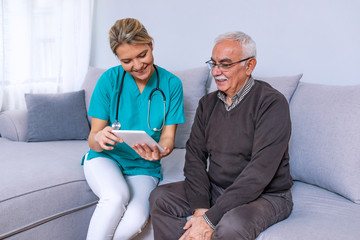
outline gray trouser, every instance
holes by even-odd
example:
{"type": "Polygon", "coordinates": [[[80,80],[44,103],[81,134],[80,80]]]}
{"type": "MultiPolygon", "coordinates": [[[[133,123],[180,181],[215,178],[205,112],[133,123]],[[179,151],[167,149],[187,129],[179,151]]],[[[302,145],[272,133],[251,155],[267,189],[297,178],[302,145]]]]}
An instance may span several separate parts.
{"type": "MultiPolygon", "coordinates": [[[[252,202],[237,207],[225,213],[220,221],[216,226],[213,239],[254,239],[263,231],[272,225],[287,218],[290,214],[293,205],[292,201],[291,190],[283,193],[262,194],[259,198],[252,202]]],[[[153,191],[150,196],[150,213],[154,231],[155,240],[164,240],[179,239],[184,232],[183,228],[186,222],[186,218],[192,214],[184,189],[184,182],[176,182],[160,186],[153,191]]],[[[212,197],[212,206],[216,200],[225,190],[213,184],[212,185],[211,193],[212,197]]]]}

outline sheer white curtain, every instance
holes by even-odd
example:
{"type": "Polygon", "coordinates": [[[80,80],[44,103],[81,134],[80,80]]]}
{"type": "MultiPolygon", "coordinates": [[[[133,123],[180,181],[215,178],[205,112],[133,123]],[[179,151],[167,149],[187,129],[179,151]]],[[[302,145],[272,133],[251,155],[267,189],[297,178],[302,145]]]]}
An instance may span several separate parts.
{"type": "Polygon", "coordinates": [[[79,89],[87,71],[90,57],[91,31],[93,4],[93,0],[0,0],[0,72],[0,110],[26,109],[24,93],[52,93],[73,91],[79,89]]]}

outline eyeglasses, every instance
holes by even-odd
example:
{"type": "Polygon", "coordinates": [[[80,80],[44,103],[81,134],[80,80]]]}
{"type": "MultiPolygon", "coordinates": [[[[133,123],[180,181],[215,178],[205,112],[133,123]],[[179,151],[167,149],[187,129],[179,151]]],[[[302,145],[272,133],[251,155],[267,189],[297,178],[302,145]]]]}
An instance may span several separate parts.
{"type": "Polygon", "coordinates": [[[239,61],[234,62],[230,63],[219,63],[217,64],[212,60],[207,61],[206,63],[208,66],[211,71],[215,66],[219,66],[218,67],[221,71],[225,71],[232,67],[234,64],[243,62],[252,58],[254,58],[254,56],[253,56],[246,58],[239,61]]]}

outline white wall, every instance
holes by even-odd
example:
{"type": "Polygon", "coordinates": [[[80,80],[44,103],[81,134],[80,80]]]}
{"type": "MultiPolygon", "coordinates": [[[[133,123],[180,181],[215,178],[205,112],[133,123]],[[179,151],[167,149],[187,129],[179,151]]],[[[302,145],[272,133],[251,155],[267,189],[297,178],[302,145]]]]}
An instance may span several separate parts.
{"type": "Polygon", "coordinates": [[[154,52],[156,64],[171,70],[178,70],[202,66],[211,56],[214,38],[219,34],[229,31],[238,30],[246,32],[256,41],[258,50],[258,64],[253,75],[262,76],[269,76],[290,75],[300,73],[304,74],[302,81],[325,84],[340,85],[360,84],[359,70],[360,64],[360,1],[350,0],[304,0],[300,1],[278,0],[256,0],[251,1],[237,0],[183,0],[179,1],[163,0],[134,0],[130,1],[112,0],[95,0],[93,36],[91,62],[92,67],[108,68],[119,63],[109,48],[107,32],[117,19],[131,17],[139,19],[155,39],[155,47],[154,52]]]}

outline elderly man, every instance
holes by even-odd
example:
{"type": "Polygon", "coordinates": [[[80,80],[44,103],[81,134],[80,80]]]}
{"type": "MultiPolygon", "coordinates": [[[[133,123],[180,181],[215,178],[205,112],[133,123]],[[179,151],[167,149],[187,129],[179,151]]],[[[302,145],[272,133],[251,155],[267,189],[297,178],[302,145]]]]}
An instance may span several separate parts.
{"type": "Polygon", "coordinates": [[[185,181],[163,185],[154,190],[150,197],[150,210],[156,240],[181,239],[254,239],[265,229],[289,216],[293,204],[290,190],[292,183],[289,168],[288,145],[291,129],[288,103],[284,96],[265,82],[254,80],[251,75],[256,65],[256,44],[248,35],[240,32],[222,34],[216,39],[211,58],[207,63],[215,80],[218,90],[205,96],[200,100],[189,139],[186,146],[186,156],[184,169],[185,181]]]}

